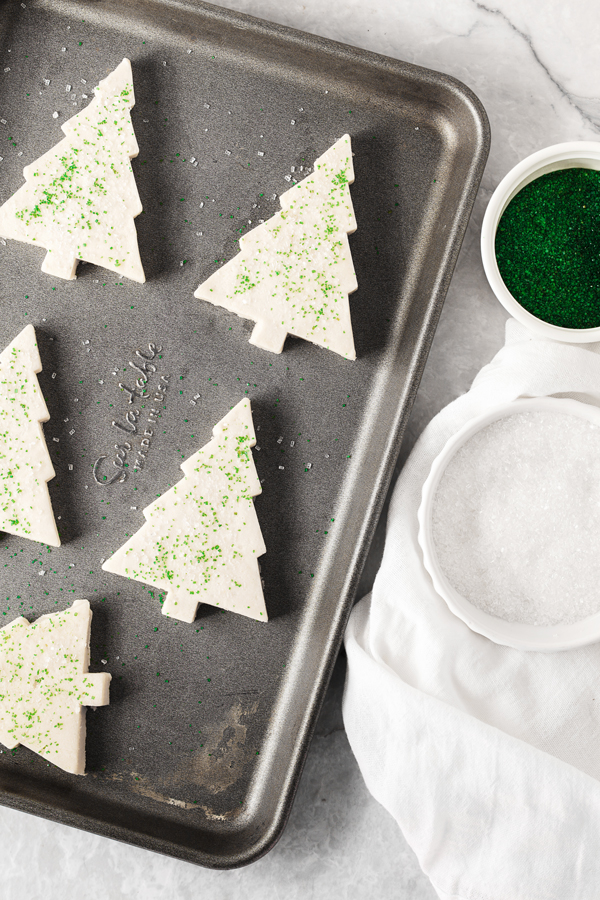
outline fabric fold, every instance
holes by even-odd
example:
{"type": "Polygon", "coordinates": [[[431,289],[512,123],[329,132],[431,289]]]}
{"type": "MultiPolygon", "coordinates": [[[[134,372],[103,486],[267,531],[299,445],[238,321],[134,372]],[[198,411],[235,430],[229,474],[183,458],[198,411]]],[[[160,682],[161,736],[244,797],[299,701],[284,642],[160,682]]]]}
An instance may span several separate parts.
{"type": "Polygon", "coordinates": [[[469,419],[500,403],[525,396],[565,395],[600,405],[600,345],[571,345],[535,338],[512,319],[508,322],[505,346],[477,376],[470,391],[442,410],[423,432],[398,479],[390,507],[383,560],[371,594],[355,606],[347,630],[348,675],[344,700],[344,718],[348,736],[370,791],[394,816],[441,897],[464,900],[597,900],[600,875],[600,644],[552,654],[519,651],[497,645],[472,631],[452,613],[436,592],[425,570],[417,540],[417,511],[429,467],[448,439],[469,419]]]}

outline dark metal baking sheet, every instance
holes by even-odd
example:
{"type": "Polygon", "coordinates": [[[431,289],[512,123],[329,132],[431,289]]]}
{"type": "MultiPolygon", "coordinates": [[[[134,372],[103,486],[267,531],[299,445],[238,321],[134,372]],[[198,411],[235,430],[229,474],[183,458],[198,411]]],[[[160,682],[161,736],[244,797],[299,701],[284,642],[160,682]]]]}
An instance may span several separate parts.
{"type": "Polygon", "coordinates": [[[112,671],[111,706],[88,712],[87,777],[66,776],[23,748],[0,755],[0,800],[7,805],[208,866],[231,867],[254,860],[273,845],[284,826],[357,584],[487,156],[490,132],[480,102],[460,82],[436,73],[199,3],[105,0],[3,2],[0,26],[0,202],[22,184],[22,169],[61,139],[60,123],[86,104],[82,97],[126,55],[132,60],[137,99],[132,115],[141,155],[132,163],[145,211],[136,222],[148,282],[141,286],[85,264],[73,283],[41,274],[42,250],[19,243],[0,245],[1,346],[5,346],[30,321],[36,326],[44,369],[39,379],[52,417],[44,429],[57,474],[49,486],[64,544],[57,551],[3,534],[0,541],[3,579],[0,620],[22,613],[33,618],[86,596],[93,606],[91,669],[112,671]],[[264,491],[255,503],[268,550],[261,562],[270,621],[266,625],[203,606],[193,627],[161,617],[158,592],[102,572],[100,563],[143,523],[142,508],[182,476],[178,464],[208,440],[213,426],[243,395],[251,397],[259,438],[255,458],[264,491]],[[279,208],[274,198],[346,130],[352,135],[356,176],[352,192],[359,230],[349,238],[360,288],[350,299],[358,359],[354,363],[292,337],[279,357],[248,344],[252,324],[192,297],[196,286],[236,251],[239,234],[279,208]],[[171,376],[162,415],[142,470],[108,487],[95,484],[92,466],[101,455],[108,470],[127,404],[117,384],[135,378],[129,363],[152,342],[162,346],[158,373],[171,376]]]}

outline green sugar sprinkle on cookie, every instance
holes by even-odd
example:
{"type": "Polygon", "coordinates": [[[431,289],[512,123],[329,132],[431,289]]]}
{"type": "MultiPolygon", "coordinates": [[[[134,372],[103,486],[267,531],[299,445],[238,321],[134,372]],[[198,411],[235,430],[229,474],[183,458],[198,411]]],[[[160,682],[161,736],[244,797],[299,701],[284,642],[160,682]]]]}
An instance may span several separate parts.
{"type": "Polygon", "coordinates": [[[288,332],[336,352],[349,359],[356,359],[350,315],[348,295],[358,289],[347,235],[357,229],[349,188],[354,179],[350,135],[345,135],[315,161],[313,172],[279,197],[282,209],[270,219],[239,239],[240,253],[219,269],[196,290],[195,296],[257,322],[249,341],[262,349],[281,353],[288,332]]]}
{"type": "Polygon", "coordinates": [[[155,586],[167,594],[161,609],[163,614],[190,623],[194,621],[198,605],[205,603],[262,621],[267,619],[257,558],[266,552],[252,497],[262,492],[251,451],[256,442],[249,399],[243,399],[213,428],[213,439],[181,465],[185,477],[144,510],[146,522],[103,566],[104,570],[155,586]]]}
{"type": "Polygon", "coordinates": [[[68,610],[39,617],[32,625],[24,618],[17,618],[0,630],[0,742],[10,750],[22,744],[71,774],[83,774],[85,767],[85,707],[107,705],[111,675],[107,673],[89,673],[89,642],[92,614],[88,600],[76,600],[68,610]]]}
{"type": "Polygon", "coordinates": [[[49,419],[49,414],[36,376],[42,369],[34,328],[29,324],[0,355],[0,530],[55,546],[61,545],[54,518],[47,483],[55,474],[47,448],[41,424],[49,419]]]}

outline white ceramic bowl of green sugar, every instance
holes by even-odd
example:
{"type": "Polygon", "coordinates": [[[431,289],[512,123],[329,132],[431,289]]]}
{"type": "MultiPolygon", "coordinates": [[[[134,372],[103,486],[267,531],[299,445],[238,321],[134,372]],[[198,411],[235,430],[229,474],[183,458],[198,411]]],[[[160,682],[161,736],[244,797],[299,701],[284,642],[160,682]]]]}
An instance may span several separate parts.
{"type": "Polygon", "coordinates": [[[452,437],[435,460],[423,488],[419,514],[419,537],[424,564],[439,595],[445,600],[450,610],[474,631],[499,644],[530,651],[559,651],[600,641],[600,409],[574,400],[547,397],[518,400],[496,407],[471,420],[452,437]]]}

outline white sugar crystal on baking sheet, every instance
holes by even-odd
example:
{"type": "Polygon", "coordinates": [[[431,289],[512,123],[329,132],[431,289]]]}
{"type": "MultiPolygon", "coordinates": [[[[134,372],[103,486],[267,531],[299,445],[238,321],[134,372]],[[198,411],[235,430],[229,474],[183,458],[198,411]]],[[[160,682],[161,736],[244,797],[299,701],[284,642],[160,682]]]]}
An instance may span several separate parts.
{"type": "Polygon", "coordinates": [[[600,612],[600,426],[571,415],[531,410],[505,417],[487,426],[467,441],[450,461],[437,488],[432,513],[433,539],[440,566],[455,589],[475,606],[506,621],[545,626],[575,622],[600,612]]]}

